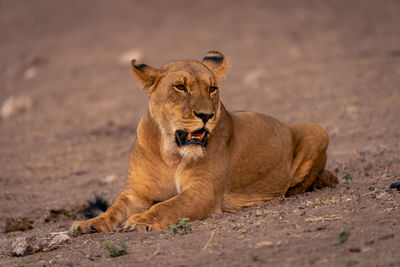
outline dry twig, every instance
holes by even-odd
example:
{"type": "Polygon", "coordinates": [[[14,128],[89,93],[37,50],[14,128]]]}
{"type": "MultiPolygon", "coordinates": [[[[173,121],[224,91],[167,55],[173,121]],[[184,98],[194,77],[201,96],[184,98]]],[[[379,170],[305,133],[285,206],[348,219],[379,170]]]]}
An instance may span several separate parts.
{"type": "Polygon", "coordinates": [[[208,240],[204,246],[203,245],[202,251],[203,251],[208,247],[211,242],[211,241],[213,238],[216,230],[214,230],[211,234],[210,238],[208,240]]]}
{"type": "Polygon", "coordinates": [[[329,217],[316,217],[306,218],[305,221],[308,222],[326,221],[329,221],[342,220],[343,218],[335,216],[336,215],[333,215],[329,217]]]}

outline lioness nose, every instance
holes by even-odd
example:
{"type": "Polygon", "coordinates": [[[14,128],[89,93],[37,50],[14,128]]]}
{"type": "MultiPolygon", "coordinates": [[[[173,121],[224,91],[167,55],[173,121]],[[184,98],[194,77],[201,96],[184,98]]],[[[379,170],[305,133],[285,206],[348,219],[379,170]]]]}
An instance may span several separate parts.
{"type": "Polygon", "coordinates": [[[194,110],[194,115],[202,120],[205,125],[209,119],[211,119],[214,115],[214,114],[198,113],[195,111],[194,110]]]}

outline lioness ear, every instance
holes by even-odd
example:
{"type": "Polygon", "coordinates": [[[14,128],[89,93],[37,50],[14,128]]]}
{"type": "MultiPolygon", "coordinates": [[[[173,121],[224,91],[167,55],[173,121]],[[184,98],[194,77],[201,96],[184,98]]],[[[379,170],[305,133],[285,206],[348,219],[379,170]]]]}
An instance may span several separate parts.
{"type": "Polygon", "coordinates": [[[211,70],[213,71],[217,78],[221,77],[229,66],[227,63],[223,54],[217,51],[211,51],[206,54],[207,55],[203,58],[202,63],[205,65],[211,70]]]}
{"type": "Polygon", "coordinates": [[[136,76],[139,80],[144,89],[148,89],[152,86],[156,79],[158,70],[154,68],[145,64],[136,64],[136,60],[132,60],[131,63],[134,76],[136,76]]]}

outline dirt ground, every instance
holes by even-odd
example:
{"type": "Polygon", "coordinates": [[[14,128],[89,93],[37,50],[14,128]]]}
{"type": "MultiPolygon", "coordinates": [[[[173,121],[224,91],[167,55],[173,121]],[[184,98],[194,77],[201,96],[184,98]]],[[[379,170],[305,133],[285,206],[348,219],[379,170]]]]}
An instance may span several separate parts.
{"type": "Polygon", "coordinates": [[[307,0],[285,1],[155,1],[149,0],[89,1],[33,0],[19,1],[1,0],[0,5],[0,105],[12,96],[24,98],[23,111],[2,117],[0,123],[0,266],[204,266],[400,266],[399,250],[400,234],[399,191],[389,189],[389,185],[400,180],[400,1],[315,1],[307,0]],[[174,236],[168,232],[136,233],[98,233],[76,237],[55,250],[19,257],[12,256],[11,245],[17,237],[40,238],[52,233],[68,230],[76,213],[72,209],[98,193],[111,201],[118,195],[124,185],[130,149],[135,137],[136,126],[147,107],[147,98],[132,78],[129,61],[131,56],[155,66],[173,60],[191,58],[201,59],[208,50],[220,50],[233,65],[220,87],[222,99],[228,110],[251,110],[271,115],[283,121],[310,121],[321,124],[329,133],[331,140],[328,156],[328,168],[340,178],[340,184],[335,187],[268,202],[262,205],[190,223],[193,230],[190,234],[174,236]],[[8,217],[17,219],[24,217],[33,222],[31,230],[3,233],[8,217]],[[110,258],[103,245],[106,240],[114,244],[127,243],[127,254],[116,258],[110,258]],[[339,235],[346,228],[351,233],[345,243],[338,242],[339,235]],[[69,216],[54,214],[60,208],[66,209],[69,216]]]}

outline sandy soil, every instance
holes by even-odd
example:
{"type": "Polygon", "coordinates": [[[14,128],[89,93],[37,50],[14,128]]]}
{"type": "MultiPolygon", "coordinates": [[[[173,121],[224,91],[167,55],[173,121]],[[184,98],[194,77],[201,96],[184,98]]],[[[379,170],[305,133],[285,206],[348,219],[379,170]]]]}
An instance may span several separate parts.
{"type": "Polygon", "coordinates": [[[389,189],[389,184],[400,181],[400,3],[396,1],[223,1],[154,1],[150,0],[90,1],[4,1],[0,2],[0,103],[5,103],[10,96],[25,98],[24,110],[3,118],[0,123],[0,228],[5,230],[6,218],[25,218],[33,222],[31,230],[0,233],[0,266],[76,266],[142,266],[146,265],[281,266],[399,266],[400,222],[399,191],[389,189]],[[76,213],[71,209],[84,203],[96,192],[113,201],[124,185],[130,148],[135,138],[136,125],[148,106],[146,96],[132,78],[129,62],[130,57],[136,57],[156,67],[170,60],[190,58],[201,59],[206,51],[218,49],[229,59],[232,67],[221,87],[222,100],[229,110],[247,109],[271,115],[283,121],[312,121],[322,125],[332,137],[327,167],[341,178],[347,173],[353,177],[347,184],[343,178],[336,187],[276,200],[257,206],[191,223],[193,230],[191,234],[174,236],[167,232],[139,233],[103,233],[80,236],[54,250],[15,258],[11,252],[11,244],[18,237],[45,237],[48,233],[68,230],[76,213]],[[128,254],[115,258],[110,257],[102,244],[108,240],[115,244],[126,242],[128,254]],[[68,216],[62,215],[49,218],[49,211],[61,208],[71,211],[68,216]],[[350,230],[347,242],[338,244],[339,233],[346,227],[350,230]]]}

